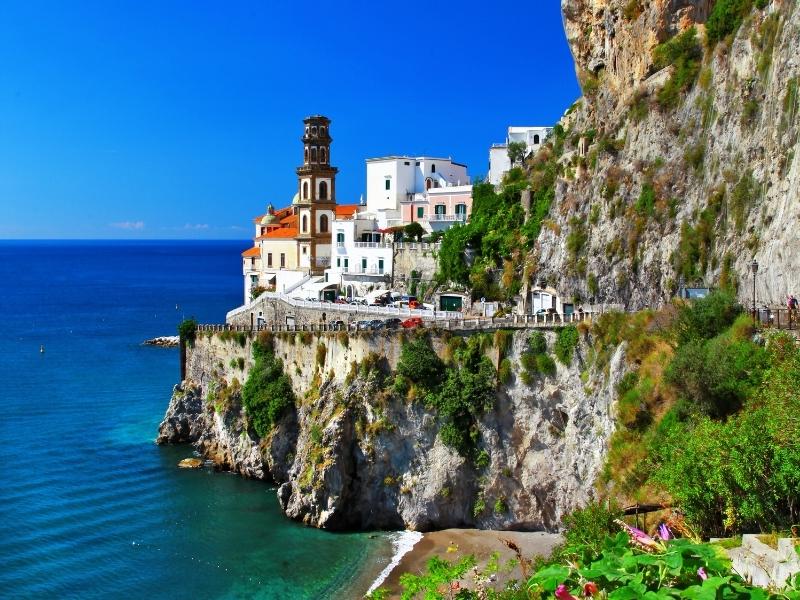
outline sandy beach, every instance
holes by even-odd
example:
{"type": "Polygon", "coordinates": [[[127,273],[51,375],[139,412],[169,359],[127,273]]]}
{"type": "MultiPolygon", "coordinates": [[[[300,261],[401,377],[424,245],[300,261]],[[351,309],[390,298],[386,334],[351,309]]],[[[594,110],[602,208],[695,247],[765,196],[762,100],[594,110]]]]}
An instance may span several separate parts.
{"type": "MultiPolygon", "coordinates": [[[[483,569],[492,553],[499,552],[501,565],[516,556],[502,540],[511,540],[520,548],[524,557],[531,558],[537,555],[548,555],[554,546],[561,542],[561,537],[557,534],[538,532],[523,532],[465,529],[449,529],[426,533],[402,558],[398,565],[391,571],[381,587],[390,591],[393,597],[399,596],[399,578],[402,573],[422,573],[425,569],[427,561],[435,555],[451,562],[467,555],[472,555],[478,560],[478,569],[483,569]]],[[[498,582],[502,585],[505,580],[521,578],[520,569],[516,568],[509,574],[498,573],[498,582]]],[[[469,585],[469,579],[461,584],[469,585]]]]}

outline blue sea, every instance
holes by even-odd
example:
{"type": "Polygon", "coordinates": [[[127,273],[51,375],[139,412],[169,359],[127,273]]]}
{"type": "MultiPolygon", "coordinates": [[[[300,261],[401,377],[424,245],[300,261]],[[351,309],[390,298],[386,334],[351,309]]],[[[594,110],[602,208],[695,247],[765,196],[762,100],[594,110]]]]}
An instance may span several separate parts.
{"type": "Polygon", "coordinates": [[[0,242],[0,403],[0,467],[0,598],[348,598],[390,560],[392,534],[335,534],[301,526],[283,517],[272,485],[210,470],[179,470],[176,462],[193,454],[190,446],[158,447],[153,442],[179,372],[178,351],[141,345],[146,338],[174,334],[181,318],[193,316],[202,322],[223,322],[226,311],[240,304],[242,293],[240,253],[248,242],[0,242]]]}

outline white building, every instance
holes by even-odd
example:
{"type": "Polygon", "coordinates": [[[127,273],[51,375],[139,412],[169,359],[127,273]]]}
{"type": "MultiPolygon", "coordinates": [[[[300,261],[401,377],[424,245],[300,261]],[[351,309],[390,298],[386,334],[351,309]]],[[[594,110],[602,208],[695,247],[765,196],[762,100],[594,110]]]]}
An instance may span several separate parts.
{"type": "Polygon", "coordinates": [[[445,229],[459,222],[466,222],[472,205],[472,188],[466,166],[455,162],[448,158],[396,156],[366,160],[366,205],[361,205],[355,215],[335,219],[332,227],[333,243],[330,268],[326,270],[326,280],[337,282],[348,296],[363,295],[371,288],[380,289],[391,281],[393,261],[390,229],[418,221],[427,232],[445,229]]]}
{"type": "Polygon", "coordinates": [[[504,144],[493,144],[489,151],[489,168],[488,181],[494,185],[499,185],[502,181],[503,175],[512,168],[508,154],[508,144],[512,142],[524,142],[526,147],[524,154],[525,158],[536,152],[552,132],[552,127],[512,127],[508,128],[506,140],[504,144]]]}

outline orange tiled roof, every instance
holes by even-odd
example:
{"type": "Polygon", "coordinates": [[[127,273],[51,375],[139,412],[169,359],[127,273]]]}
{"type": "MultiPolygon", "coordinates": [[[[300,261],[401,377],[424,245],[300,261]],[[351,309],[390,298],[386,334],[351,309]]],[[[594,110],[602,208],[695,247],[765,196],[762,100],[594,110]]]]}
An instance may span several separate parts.
{"type": "Polygon", "coordinates": [[[337,218],[344,218],[351,217],[358,211],[359,205],[337,205],[335,209],[335,214],[337,218]]]}
{"type": "Polygon", "coordinates": [[[268,231],[266,235],[256,239],[260,239],[293,238],[298,235],[298,228],[294,227],[280,227],[268,231]]]}
{"type": "Polygon", "coordinates": [[[259,247],[255,246],[243,252],[242,255],[244,257],[256,257],[260,256],[260,251],[259,247]]]}

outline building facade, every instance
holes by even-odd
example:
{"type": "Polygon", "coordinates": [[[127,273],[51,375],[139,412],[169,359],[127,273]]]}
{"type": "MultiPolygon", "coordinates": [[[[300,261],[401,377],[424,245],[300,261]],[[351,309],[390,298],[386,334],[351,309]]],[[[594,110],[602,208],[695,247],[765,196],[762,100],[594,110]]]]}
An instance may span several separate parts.
{"type": "Polygon", "coordinates": [[[250,302],[256,290],[284,292],[310,276],[321,275],[330,264],[331,250],[331,228],[338,214],[345,214],[347,209],[336,204],[336,176],[338,169],[330,165],[331,151],[330,119],[319,114],[304,119],[302,165],[296,169],[297,189],[289,206],[276,211],[270,203],[265,214],[254,218],[255,231],[254,246],[242,253],[245,303],[250,302]]]}
{"type": "Polygon", "coordinates": [[[508,144],[512,142],[521,142],[525,144],[524,158],[527,158],[538,150],[552,132],[552,127],[540,127],[536,126],[526,127],[518,127],[512,126],[508,129],[505,143],[491,145],[489,152],[489,173],[486,179],[495,186],[501,183],[503,177],[512,167],[508,154],[508,144]]]}
{"type": "Polygon", "coordinates": [[[471,210],[472,202],[472,188],[466,166],[455,162],[448,158],[400,156],[390,156],[366,160],[366,204],[359,205],[355,213],[336,220],[333,226],[333,245],[331,267],[326,272],[327,281],[336,281],[347,296],[362,296],[374,289],[384,288],[392,284],[393,262],[393,239],[396,229],[417,221],[428,232],[444,230],[457,223],[465,223],[471,210]]]}

